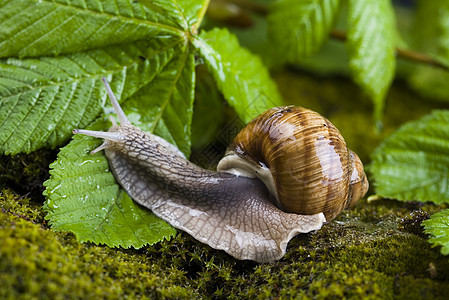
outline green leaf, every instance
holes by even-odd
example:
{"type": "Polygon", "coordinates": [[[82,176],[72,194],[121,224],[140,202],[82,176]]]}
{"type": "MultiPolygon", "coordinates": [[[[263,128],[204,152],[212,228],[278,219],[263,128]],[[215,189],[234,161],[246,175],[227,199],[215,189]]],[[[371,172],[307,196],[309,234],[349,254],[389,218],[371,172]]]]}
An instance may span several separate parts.
{"type": "Polygon", "coordinates": [[[413,35],[410,36],[413,49],[430,54],[436,54],[437,52],[439,41],[441,39],[448,39],[447,33],[445,34],[444,26],[447,22],[444,17],[447,13],[448,5],[447,0],[434,0],[432,1],[417,1],[413,25],[412,29],[413,35]],[[427,20],[424,23],[423,20],[427,20]]]}
{"type": "Polygon", "coordinates": [[[304,0],[300,1],[294,0],[282,0],[275,2],[270,8],[270,12],[268,16],[268,33],[269,39],[273,53],[279,61],[284,62],[296,63],[301,61],[306,57],[318,51],[328,38],[331,29],[338,14],[340,1],[338,0],[304,0]]]}
{"type": "Polygon", "coordinates": [[[168,1],[142,0],[138,1],[152,10],[158,10],[158,7],[164,9],[165,13],[162,15],[172,15],[175,19],[177,24],[180,24],[185,31],[189,31],[190,28],[194,25],[198,27],[204,16],[205,10],[207,9],[209,0],[188,0],[178,1],[174,0],[168,1]]]}
{"type": "Polygon", "coordinates": [[[183,36],[183,27],[178,22],[180,17],[177,11],[164,10],[160,1],[154,3],[154,7],[159,9],[150,10],[137,1],[127,0],[92,0],[88,1],[76,0],[12,0],[0,2],[0,53],[0,57],[16,56],[21,57],[48,55],[55,55],[63,53],[71,53],[118,44],[126,43],[163,36],[183,36]]]}
{"type": "Polygon", "coordinates": [[[198,49],[209,70],[213,75],[220,91],[221,91],[226,99],[234,108],[239,116],[244,122],[248,122],[257,115],[269,108],[281,105],[281,100],[275,84],[271,79],[267,70],[259,58],[240,46],[236,37],[230,33],[225,29],[215,29],[210,31],[201,33],[200,37],[195,38],[193,41],[194,46],[198,49]]]}
{"type": "Polygon", "coordinates": [[[446,70],[436,68],[427,66],[417,66],[409,76],[408,78],[408,82],[413,88],[417,93],[423,97],[444,102],[449,102],[449,90],[447,84],[449,81],[449,72],[446,70]]]}
{"type": "Polygon", "coordinates": [[[438,110],[417,121],[406,123],[379,146],[372,155],[372,162],[369,168],[372,174],[376,191],[381,196],[406,201],[418,200],[423,201],[432,201],[436,203],[449,203],[449,111],[438,110]]]}
{"type": "Polygon", "coordinates": [[[175,56],[184,51],[183,40],[155,40],[148,42],[139,41],[133,44],[121,45],[53,58],[47,57],[39,59],[5,59],[0,61],[0,152],[7,153],[30,152],[42,147],[55,147],[66,141],[70,137],[72,128],[83,128],[98,116],[106,100],[106,92],[99,78],[107,76],[119,99],[123,100],[131,96],[144,86],[153,81],[156,74],[161,73],[175,56]]]}
{"type": "Polygon", "coordinates": [[[152,81],[129,99],[124,105],[124,109],[132,112],[129,118],[133,124],[145,131],[158,135],[175,145],[188,157],[190,153],[191,137],[191,125],[193,113],[193,108],[195,77],[194,54],[190,46],[183,45],[184,48],[178,52],[161,72],[156,75],[152,81]]]}
{"type": "MultiPolygon", "coordinates": [[[[77,135],[66,147],[62,148],[56,161],[51,164],[51,178],[44,183],[46,190],[44,194],[47,198],[43,209],[47,212],[46,218],[54,230],[73,231],[81,242],[89,241],[99,244],[106,244],[110,246],[118,246],[139,248],[147,244],[152,244],[175,234],[175,230],[163,221],[156,217],[147,209],[140,206],[130,199],[126,193],[120,189],[110,171],[106,157],[101,152],[94,155],[89,154],[90,150],[96,147],[102,142],[98,139],[77,135]]],[[[101,121],[88,128],[95,130],[106,130],[106,122],[101,121]]]]}
{"type": "Polygon", "coordinates": [[[449,61],[449,4],[446,0],[440,3],[440,7],[439,5],[437,12],[438,28],[437,26],[438,32],[438,55],[446,60],[447,64],[449,61]]]}
{"type": "Polygon", "coordinates": [[[423,221],[422,223],[425,229],[425,233],[430,234],[429,242],[435,246],[441,246],[441,252],[444,256],[449,254],[449,209],[446,209],[432,215],[430,219],[423,221]]]}
{"type": "Polygon", "coordinates": [[[347,45],[350,61],[350,69],[354,80],[367,94],[371,98],[375,105],[375,116],[376,120],[380,120],[387,91],[394,77],[396,63],[395,56],[395,19],[393,9],[390,0],[368,0],[364,1],[352,0],[348,0],[348,20],[347,45]]]}

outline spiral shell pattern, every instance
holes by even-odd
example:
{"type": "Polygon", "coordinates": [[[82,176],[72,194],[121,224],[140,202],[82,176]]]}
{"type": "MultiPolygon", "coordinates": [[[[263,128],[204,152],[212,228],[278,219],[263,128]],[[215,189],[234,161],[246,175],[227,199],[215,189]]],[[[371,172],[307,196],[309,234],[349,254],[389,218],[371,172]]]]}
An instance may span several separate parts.
{"type": "Polygon", "coordinates": [[[236,155],[246,160],[255,167],[254,176],[258,176],[257,168],[268,169],[271,173],[275,186],[273,190],[269,188],[276,198],[277,205],[280,209],[290,212],[309,215],[323,212],[327,220],[333,219],[344,209],[352,205],[366,194],[368,187],[368,182],[363,169],[363,164],[355,153],[348,149],[345,142],[338,129],[329,121],[316,112],[300,107],[288,106],[270,109],[254,119],[243,128],[228,148],[227,155],[236,155]]]}

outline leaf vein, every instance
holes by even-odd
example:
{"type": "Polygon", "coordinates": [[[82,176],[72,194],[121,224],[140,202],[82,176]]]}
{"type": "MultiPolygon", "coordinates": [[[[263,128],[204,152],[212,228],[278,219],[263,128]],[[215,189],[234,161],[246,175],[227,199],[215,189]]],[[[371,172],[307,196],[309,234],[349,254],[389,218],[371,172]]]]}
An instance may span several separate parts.
{"type": "Polygon", "coordinates": [[[189,52],[188,46],[187,48],[186,46],[186,50],[184,53],[182,64],[181,62],[175,78],[173,81],[172,87],[163,102],[161,106],[161,113],[157,115],[153,123],[153,125],[150,132],[154,132],[155,129],[157,124],[160,120],[169,102],[170,102],[171,96],[176,88],[176,85],[182,73],[181,71],[185,66],[189,52]]]}
{"type": "MultiPolygon", "coordinates": [[[[39,100],[40,96],[42,92],[42,90],[41,88],[38,92],[37,98],[36,96],[35,99],[37,99],[33,102],[31,107],[23,117],[14,128],[11,132],[9,136],[5,139],[4,143],[6,143],[12,136],[16,131],[16,130],[20,128],[20,126],[23,122],[33,110],[33,109],[39,100]]],[[[20,101],[19,99],[18,103],[20,101]]]]}
{"type": "MultiPolygon", "coordinates": [[[[0,48],[13,38],[18,35],[19,35],[27,30],[34,25],[39,22],[43,19],[48,15],[52,13],[56,8],[55,9],[48,11],[48,13],[39,19],[34,22],[29,24],[23,28],[22,29],[1,42],[0,43],[0,48]]],[[[22,11],[21,14],[22,14],[26,11],[22,11]]],[[[31,6],[30,9],[32,8],[31,6]]]]}

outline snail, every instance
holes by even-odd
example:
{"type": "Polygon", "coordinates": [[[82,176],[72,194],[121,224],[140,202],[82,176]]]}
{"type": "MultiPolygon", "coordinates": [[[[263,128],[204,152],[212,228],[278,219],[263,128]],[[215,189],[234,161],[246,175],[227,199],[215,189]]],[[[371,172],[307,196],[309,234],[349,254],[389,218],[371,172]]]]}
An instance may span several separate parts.
{"type": "Polygon", "coordinates": [[[105,78],[103,80],[120,124],[110,117],[113,126],[106,132],[75,129],[73,134],[82,134],[104,139],[103,143],[91,153],[104,150],[115,178],[132,199],[175,227],[188,233],[198,240],[214,248],[223,250],[237,259],[254,261],[263,263],[277,260],[284,256],[288,242],[297,234],[318,230],[325,222],[334,218],[344,209],[351,206],[366,194],[368,183],[360,158],[349,149],[339,131],[326,119],[315,112],[304,108],[291,106],[272,108],[248,123],[236,137],[215,171],[203,169],[187,160],[176,147],[160,137],[146,133],[131,124],[120,107],[105,78]]]}

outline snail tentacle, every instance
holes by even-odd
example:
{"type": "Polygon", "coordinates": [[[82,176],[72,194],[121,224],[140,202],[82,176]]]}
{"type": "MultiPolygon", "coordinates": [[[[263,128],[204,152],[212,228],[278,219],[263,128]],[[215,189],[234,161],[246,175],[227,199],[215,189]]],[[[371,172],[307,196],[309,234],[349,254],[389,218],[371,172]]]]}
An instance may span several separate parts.
{"type": "Polygon", "coordinates": [[[105,77],[102,77],[102,80],[106,88],[108,95],[109,99],[110,99],[113,106],[115,112],[118,118],[119,122],[123,125],[127,124],[131,124],[118,102],[110,87],[110,86],[105,77]]]}

